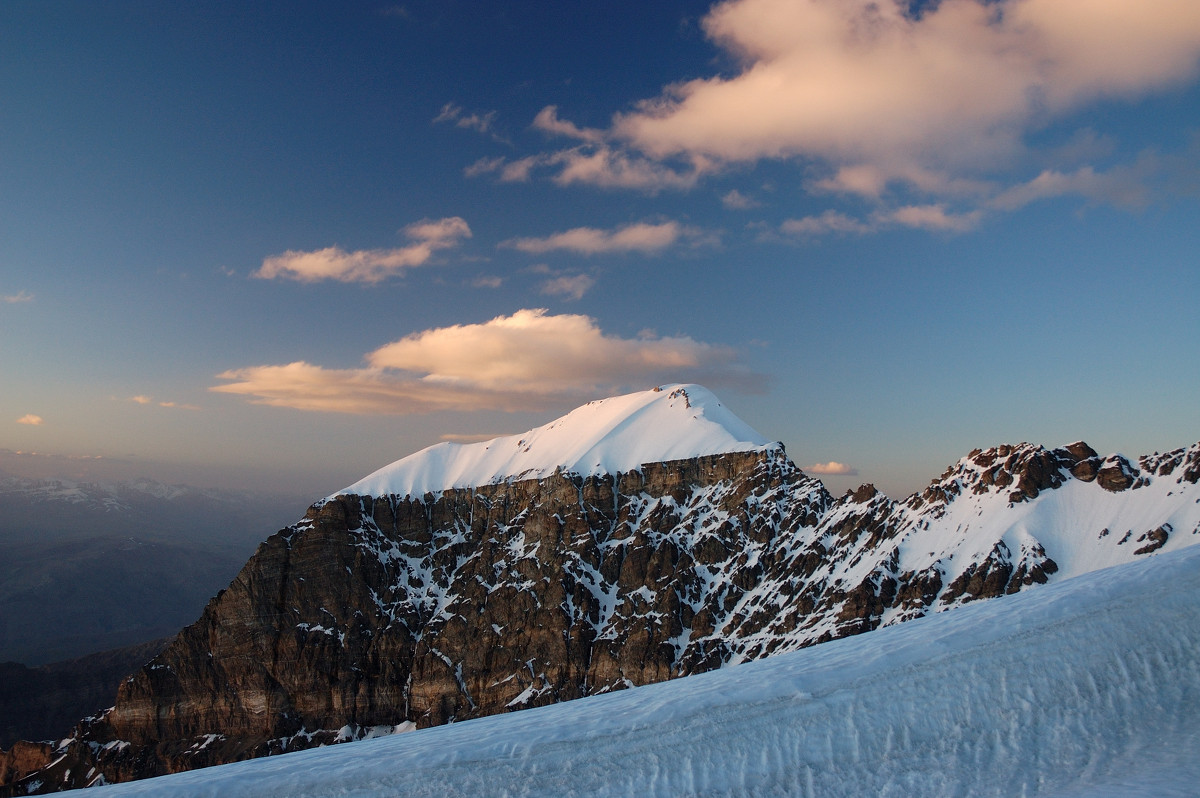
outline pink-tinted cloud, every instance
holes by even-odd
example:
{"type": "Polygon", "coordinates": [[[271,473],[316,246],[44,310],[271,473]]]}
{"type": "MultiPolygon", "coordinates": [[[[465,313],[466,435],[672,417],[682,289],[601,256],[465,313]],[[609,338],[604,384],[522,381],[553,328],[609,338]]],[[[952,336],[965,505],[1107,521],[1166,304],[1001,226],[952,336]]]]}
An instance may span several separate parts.
{"type": "Polygon", "coordinates": [[[368,414],[407,414],[446,410],[525,410],[562,406],[578,400],[668,381],[698,381],[754,388],[763,380],[740,363],[739,353],[733,348],[699,342],[686,336],[627,339],[604,334],[593,318],[580,315],[551,315],[544,309],[530,309],[478,324],[456,325],[417,332],[367,354],[364,369],[328,369],[305,362],[231,369],[217,376],[228,382],[210,390],[246,396],[254,403],[308,410],[368,414]]]}
{"type": "Polygon", "coordinates": [[[44,419],[37,415],[31,414],[27,414],[17,419],[16,423],[24,425],[35,426],[43,425],[44,419]]]}
{"type": "Polygon", "coordinates": [[[11,304],[31,302],[33,299],[33,295],[23,290],[16,294],[0,296],[0,301],[11,304]]]}
{"type": "Polygon", "coordinates": [[[1014,0],[986,3],[975,0],[943,0],[914,19],[905,3],[887,0],[734,0],[716,5],[703,22],[710,38],[743,62],[739,74],[693,80],[669,87],[663,95],[615,118],[611,136],[622,139],[654,158],[682,155],[732,161],[801,156],[822,158],[835,167],[845,188],[873,195],[890,179],[913,181],[914,175],[965,172],[983,159],[1007,158],[1022,148],[1021,134],[1048,114],[1064,113],[1101,96],[1135,96],[1195,77],[1200,53],[1200,6],[1190,0],[1014,0]]]}
{"type": "Polygon", "coordinates": [[[803,469],[805,471],[811,474],[831,476],[855,476],[859,473],[857,469],[847,464],[841,463],[835,461],[831,461],[826,463],[819,463],[811,465],[803,469]]]}
{"type": "Polygon", "coordinates": [[[632,224],[610,230],[587,227],[574,228],[542,238],[531,237],[512,239],[501,244],[527,253],[538,254],[554,251],[569,251],[586,255],[638,252],[644,254],[658,253],[682,241],[701,241],[706,239],[701,230],[681,225],[673,220],[657,224],[643,223],[632,224]]]}
{"type": "Polygon", "coordinates": [[[595,143],[601,143],[605,136],[604,132],[596,129],[581,128],[569,121],[559,119],[557,115],[557,107],[552,105],[544,108],[537,115],[532,123],[532,127],[554,135],[564,136],[586,142],[595,143]]]}
{"type": "MultiPolygon", "coordinates": [[[[1145,176],[1130,168],[1105,173],[1081,163],[1059,162],[1025,186],[1016,175],[1029,161],[1029,133],[1096,100],[1132,100],[1194,80],[1200,72],[1200,4],[1192,0],[940,0],[914,12],[908,0],[727,0],[714,5],[702,22],[707,36],[739,63],[733,72],[679,82],[615,115],[606,129],[585,128],[559,116],[557,106],[547,106],[534,118],[534,128],[581,142],[574,148],[535,155],[492,167],[503,180],[527,180],[543,169],[560,185],[582,184],[649,191],[692,188],[704,176],[763,159],[793,159],[806,165],[809,190],[854,195],[882,203],[893,218],[864,222],[870,226],[900,225],[935,230],[965,230],[978,223],[971,209],[1005,210],[1058,191],[1125,206],[1143,205],[1148,191],[1145,176]],[[888,199],[898,191],[919,193],[936,201],[894,209],[888,199]],[[969,207],[937,216],[938,200],[950,200],[969,207]]],[[[1100,154],[1103,141],[1094,135],[1074,149],[1100,154]]],[[[736,195],[726,206],[743,207],[736,195]]]]}
{"type": "Polygon", "coordinates": [[[263,279],[283,278],[304,282],[316,282],[324,280],[373,283],[402,274],[405,270],[427,264],[436,252],[458,246],[462,240],[472,236],[466,221],[459,217],[448,217],[437,220],[423,220],[404,228],[404,234],[415,242],[406,247],[348,252],[336,246],[313,251],[290,251],[264,259],[262,266],[252,276],[263,279]]]}

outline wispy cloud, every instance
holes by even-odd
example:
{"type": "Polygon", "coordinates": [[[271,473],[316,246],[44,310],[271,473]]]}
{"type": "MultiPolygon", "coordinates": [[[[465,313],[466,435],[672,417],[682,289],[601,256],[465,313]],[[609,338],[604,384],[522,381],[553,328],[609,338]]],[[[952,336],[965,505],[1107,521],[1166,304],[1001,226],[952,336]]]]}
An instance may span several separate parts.
{"type": "Polygon", "coordinates": [[[444,410],[527,410],[558,406],[585,398],[666,381],[683,380],[738,386],[744,389],[760,388],[764,379],[744,366],[737,349],[700,342],[686,336],[623,338],[604,334],[594,319],[581,315],[552,315],[543,309],[526,309],[482,323],[435,328],[407,336],[367,354],[365,368],[330,369],[304,362],[233,369],[217,376],[227,382],[210,390],[246,396],[254,403],[307,410],[365,414],[410,414],[444,410]]]}
{"type": "Polygon", "coordinates": [[[556,106],[551,105],[544,108],[537,115],[532,123],[532,127],[554,135],[564,136],[586,142],[598,144],[604,140],[606,134],[599,129],[581,128],[567,120],[558,119],[556,106]]]}
{"type": "Polygon", "coordinates": [[[510,239],[500,245],[533,254],[542,254],[554,251],[568,251],[586,255],[638,252],[644,254],[655,254],[684,241],[705,242],[710,239],[699,229],[682,225],[675,221],[669,221],[656,224],[638,223],[607,230],[593,227],[579,227],[540,238],[534,237],[510,239]]]}
{"type": "Polygon", "coordinates": [[[436,117],[432,120],[434,124],[447,123],[452,123],[455,127],[472,130],[490,136],[499,141],[507,141],[496,134],[493,128],[497,115],[497,111],[478,112],[468,113],[460,106],[454,103],[446,103],[436,117]]]}
{"type": "Polygon", "coordinates": [[[589,143],[572,148],[510,160],[501,157],[480,159],[463,170],[469,178],[495,172],[500,182],[528,182],[537,170],[552,171],[551,181],[561,186],[582,184],[614,189],[631,189],[653,195],[665,190],[686,190],[692,188],[702,175],[712,170],[712,162],[703,158],[694,158],[676,168],[618,147],[589,143]]]}
{"type": "Polygon", "coordinates": [[[414,243],[402,248],[348,251],[335,246],[313,251],[290,251],[264,259],[262,266],[252,276],[263,279],[289,279],[308,283],[326,280],[372,283],[403,274],[405,270],[427,264],[437,251],[453,248],[472,235],[468,225],[461,217],[449,217],[436,220],[423,220],[406,227],[403,231],[414,243]]]}
{"type": "Polygon", "coordinates": [[[787,220],[780,225],[780,231],[789,236],[815,236],[830,233],[842,233],[865,234],[875,232],[876,228],[872,225],[833,210],[829,210],[820,215],[787,220]]]}
{"type": "Polygon", "coordinates": [[[734,210],[745,210],[760,207],[761,203],[735,189],[733,189],[720,198],[724,207],[734,210]]]}
{"type": "Polygon", "coordinates": [[[17,419],[16,423],[24,425],[35,426],[43,425],[44,419],[37,415],[31,414],[27,414],[17,419]]]}
{"type": "Polygon", "coordinates": [[[16,294],[8,295],[0,295],[0,302],[12,304],[30,302],[35,298],[31,294],[23,290],[16,294]]]}
{"type": "Polygon", "coordinates": [[[876,211],[864,219],[855,218],[837,211],[829,210],[819,215],[787,220],[780,224],[779,230],[784,236],[794,238],[814,237],[829,234],[844,234],[865,235],[874,234],[886,229],[901,227],[947,232],[965,232],[975,228],[983,217],[982,211],[951,212],[942,204],[900,206],[893,209],[876,211]]]}
{"type": "Polygon", "coordinates": [[[136,395],[129,398],[129,401],[143,406],[152,405],[156,405],[160,407],[177,409],[192,410],[200,410],[200,407],[192,404],[183,403],[172,401],[157,401],[150,396],[146,395],[136,395]]]}
{"type": "Polygon", "coordinates": [[[471,283],[472,287],[496,289],[501,287],[505,281],[502,277],[495,275],[479,275],[473,279],[471,283]]]}
{"type": "Polygon", "coordinates": [[[560,296],[568,300],[580,300],[595,284],[595,279],[588,274],[565,274],[553,277],[543,282],[540,288],[540,294],[551,296],[560,296]]]}
{"type": "Polygon", "coordinates": [[[826,463],[819,463],[811,465],[803,469],[810,474],[823,475],[855,476],[859,473],[857,469],[847,464],[841,463],[835,461],[831,461],[826,463]]]}

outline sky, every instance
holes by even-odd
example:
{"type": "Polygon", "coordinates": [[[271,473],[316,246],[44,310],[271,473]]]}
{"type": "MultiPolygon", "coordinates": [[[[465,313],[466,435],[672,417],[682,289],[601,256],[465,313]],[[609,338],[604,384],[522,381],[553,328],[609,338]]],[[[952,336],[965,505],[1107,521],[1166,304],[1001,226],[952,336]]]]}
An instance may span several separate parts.
{"type": "Polygon", "coordinates": [[[1200,441],[1200,262],[1200,6],[1192,0],[731,0],[727,2],[410,2],[9,2],[0,5],[0,470],[94,478],[138,472],[167,481],[330,494],[383,465],[441,440],[472,440],[534,428],[589,400],[670,382],[699,382],[836,492],[870,481],[897,498],[919,489],[972,448],[1025,441],[1055,446],[1083,439],[1102,452],[1153,453],[1200,441]]]}

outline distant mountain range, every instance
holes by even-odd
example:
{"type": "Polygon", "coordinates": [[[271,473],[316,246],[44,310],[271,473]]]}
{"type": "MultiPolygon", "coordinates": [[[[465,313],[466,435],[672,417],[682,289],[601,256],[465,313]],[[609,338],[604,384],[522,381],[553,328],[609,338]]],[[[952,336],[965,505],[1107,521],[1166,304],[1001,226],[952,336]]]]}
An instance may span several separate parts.
{"type": "Polygon", "coordinates": [[[1200,445],[1136,459],[1100,455],[1082,442],[1054,450],[1028,444],[977,450],[958,461],[921,493],[895,502],[866,485],[837,499],[699,386],[669,387],[596,402],[524,435],[465,446],[440,445],[411,456],[312,506],[304,518],[264,541],[233,581],[159,656],[122,683],[115,707],[52,744],[21,744],[8,753],[9,790],[49,790],[131,779],[531,707],[694,674],[859,633],[1200,542],[1200,445]]]}
{"type": "Polygon", "coordinates": [[[268,529],[277,529],[295,516],[295,506],[305,500],[296,495],[282,495],[168,485],[149,479],[114,482],[86,482],[61,479],[29,479],[0,475],[0,662],[13,661],[34,666],[169,636],[197,616],[207,600],[233,577],[268,529]]]}

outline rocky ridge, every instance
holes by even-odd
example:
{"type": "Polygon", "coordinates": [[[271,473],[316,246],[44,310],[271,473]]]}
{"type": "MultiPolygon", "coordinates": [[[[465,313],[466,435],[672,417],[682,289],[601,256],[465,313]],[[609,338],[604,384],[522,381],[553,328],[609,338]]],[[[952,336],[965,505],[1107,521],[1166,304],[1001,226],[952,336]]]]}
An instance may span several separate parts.
{"type": "Polygon", "coordinates": [[[617,474],[570,473],[410,496],[341,494],[314,505],[303,519],[264,542],[239,575],[164,652],[122,684],[114,709],[80,724],[69,737],[10,768],[9,789],[16,793],[123,780],[520,709],[668,679],[830,640],[1200,541],[1200,445],[1133,461],[1076,444],[1052,450],[1026,444],[977,450],[955,464],[921,493],[897,503],[867,485],[836,499],[792,464],[780,446],[655,463],[617,474]]]}

